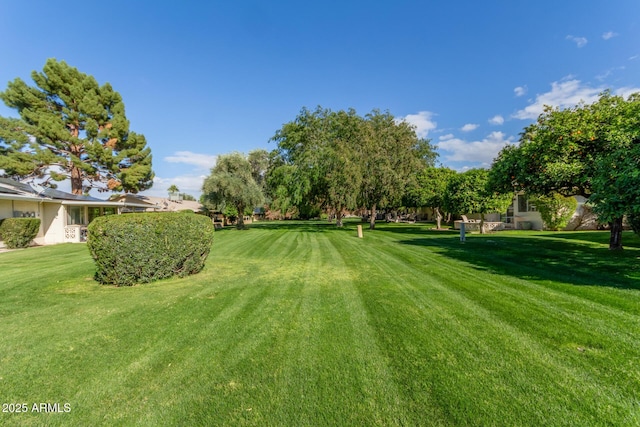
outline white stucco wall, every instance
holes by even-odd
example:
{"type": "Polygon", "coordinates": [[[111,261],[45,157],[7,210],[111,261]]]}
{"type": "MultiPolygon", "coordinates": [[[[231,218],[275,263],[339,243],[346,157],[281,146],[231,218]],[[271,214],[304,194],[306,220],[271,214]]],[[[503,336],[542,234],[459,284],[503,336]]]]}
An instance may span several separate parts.
{"type": "Polygon", "coordinates": [[[63,243],[65,240],[64,232],[65,218],[65,213],[64,206],[59,203],[43,203],[44,207],[43,220],[43,226],[45,230],[44,244],[50,244],[63,243]]]}
{"type": "Polygon", "coordinates": [[[12,201],[10,200],[4,200],[0,199],[0,219],[8,218],[13,216],[12,201]]]}
{"type": "Polygon", "coordinates": [[[538,230],[542,230],[544,225],[539,212],[520,212],[516,210],[514,212],[514,221],[516,229],[521,229],[525,228],[523,224],[527,222],[531,224],[531,229],[538,230]]]}
{"type": "MultiPolygon", "coordinates": [[[[578,204],[575,212],[573,216],[565,230],[572,230],[576,229],[581,230],[588,230],[597,229],[597,217],[592,213],[584,208],[587,199],[581,196],[573,196],[576,200],[578,204]]],[[[522,222],[527,221],[531,223],[534,230],[542,230],[544,225],[539,212],[520,212],[518,209],[518,203],[514,201],[514,218],[517,230],[522,228],[522,222]]]]}

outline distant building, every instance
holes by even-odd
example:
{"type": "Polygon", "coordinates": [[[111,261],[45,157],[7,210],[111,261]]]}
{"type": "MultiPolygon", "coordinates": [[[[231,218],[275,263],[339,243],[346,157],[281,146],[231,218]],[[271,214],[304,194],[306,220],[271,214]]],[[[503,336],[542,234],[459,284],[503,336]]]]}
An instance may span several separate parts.
{"type": "Polygon", "coordinates": [[[123,194],[112,196],[109,200],[118,201],[123,201],[135,203],[138,202],[146,203],[151,205],[155,208],[149,210],[171,212],[175,212],[187,210],[190,210],[194,212],[203,212],[203,206],[197,201],[182,200],[182,195],[173,199],[171,197],[167,198],[147,196],[135,194],[123,194]]]}

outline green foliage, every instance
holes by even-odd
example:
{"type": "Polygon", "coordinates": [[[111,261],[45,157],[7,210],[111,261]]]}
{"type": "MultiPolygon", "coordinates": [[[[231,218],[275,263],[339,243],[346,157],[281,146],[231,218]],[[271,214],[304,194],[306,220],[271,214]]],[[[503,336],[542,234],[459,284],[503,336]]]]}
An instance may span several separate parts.
{"type": "Polygon", "coordinates": [[[636,234],[640,235],[640,215],[638,214],[632,214],[627,217],[627,221],[628,223],[636,234]]]}
{"type": "MultiPolygon", "coordinates": [[[[297,218],[300,219],[307,220],[315,218],[320,218],[322,214],[321,210],[315,205],[310,205],[302,203],[298,207],[297,218]]],[[[328,218],[328,214],[325,214],[325,219],[328,218]]]]}
{"type": "Polygon", "coordinates": [[[483,216],[487,213],[496,212],[505,212],[512,200],[512,195],[493,192],[489,185],[489,172],[484,169],[472,169],[463,173],[452,176],[448,183],[444,196],[443,201],[444,208],[449,212],[458,214],[479,213],[483,216]]]}
{"type": "Polygon", "coordinates": [[[611,222],[624,215],[635,216],[640,216],[640,139],[629,148],[617,150],[603,157],[596,162],[594,177],[592,183],[594,193],[590,198],[593,208],[602,223],[611,222]]]}
{"type": "Polygon", "coordinates": [[[260,187],[264,192],[266,188],[266,177],[269,165],[269,154],[266,150],[262,149],[257,149],[249,152],[247,159],[251,166],[251,174],[255,181],[260,187]]]}
{"type": "Polygon", "coordinates": [[[47,167],[50,157],[46,151],[40,149],[38,145],[30,141],[28,135],[29,126],[22,121],[17,119],[0,117],[0,171],[4,176],[13,177],[19,179],[30,177],[35,177],[42,178],[47,167]]]}
{"type": "Polygon", "coordinates": [[[534,199],[535,204],[537,209],[540,213],[543,222],[548,230],[557,231],[566,227],[576,210],[577,206],[577,202],[575,198],[570,196],[563,196],[557,193],[547,196],[539,196],[534,199]]]}
{"type": "Polygon", "coordinates": [[[442,207],[448,183],[458,172],[445,167],[438,167],[430,166],[425,168],[417,174],[416,178],[406,189],[403,205],[410,207],[428,207],[433,209],[442,207]]]}
{"type": "Polygon", "coordinates": [[[428,140],[417,137],[414,126],[405,121],[399,121],[390,114],[375,110],[366,115],[366,131],[361,157],[363,164],[362,169],[364,173],[361,194],[363,206],[370,210],[370,230],[375,228],[376,209],[385,208],[395,208],[401,205],[403,196],[419,172],[428,166],[433,166],[437,154],[428,140]]]}
{"type": "Polygon", "coordinates": [[[12,249],[28,247],[38,233],[41,221],[37,218],[7,218],[0,221],[0,240],[3,240],[6,246],[12,249]]]}
{"type": "Polygon", "coordinates": [[[244,229],[244,222],[242,213],[251,212],[257,206],[263,203],[264,197],[262,190],[253,178],[251,164],[243,154],[235,152],[230,154],[219,156],[215,167],[211,169],[211,174],[204,180],[202,200],[207,208],[211,210],[225,211],[226,207],[233,207],[238,214],[237,229],[244,229]]]}
{"type": "Polygon", "coordinates": [[[36,86],[32,88],[19,78],[9,83],[7,88],[0,96],[8,107],[16,109],[22,120],[0,123],[0,139],[8,156],[0,162],[0,166],[9,168],[9,173],[22,176],[30,175],[41,177],[48,175],[47,182],[70,179],[73,194],[82,194],[90,188],[96,187],[102,190],[115,190],[135,193],[151,187],[154,174],[151,168],[151,152],[143,135],[129,131],[129,122],[125,115],[124,105],[120,96],[108,83],[100,86],[95,79],[60,61],[48,59],[42,73],[33,72],[32,77],[36,86]],[[54,165],[61,167],[63,172],[56,172],[49,169],[54,165]]]}
{"type": "MultiPolygon", "coordinates": [[[[557,193],[567,196],[581,195],[590,199],[601,222],[621,223],[622,217],[640,208],[637,204],[636,184],[637,158],[637,146],[640,140],[640,93],[633,94],[626,99],[604,92],[595,103],[588,105],[582,104],[563,110],[547,107],[535,123],[526,128],[517,147],[509,146],[502,150],[492,166],[490,182],[493,189],[500,192],[523,191],[529,194],[543,195],[557,193]]],[[[621,227],[611,227],[611,249],[621,249],[621,227]]]]}
{"type": "Polygon", "coordinates": [[[278,148],[271,155],[268,177],[268,188],[276,208],[284,212],[295,206],[301,211],[314,207],[336,213],[337,225],[341,225],[342,210],[366,207],[372,210],[383,207],[399,207],[407,186],[417,173],[435,159],[435,151],[428,141],[417,138],[414,127],[407,123],[397,121],[391,114],[374,111],[363,118],[352,109],[336,112],[319,107],[313,111],[304,108],[293,122],[287,123],[271,139],[278,143],[278,148]]]}
{"type": "Polygon", "coordinates": [[[137,283],[144,283],[177,275],[182,277],[199,272],[203,267],[212,245],[214,229],[212,222],[208,217],[189,213],[142,213],[138,214],[116,215],[98,217],[88,225],[87,245],[96,265],[96,280],[104,284],[112,284],[118,286],[130,286],[137,283]]]}
{"type": "Polygon", "coordinates": [[[324,208],[335,212],[338,218],[337,225],[341,225],[341,217],[343,209],[355,209],[362,179],[362,170],[356,152],[361,137],[363,121],[353,110],[335,112],[319,107],[313,111],[303,109],[293,122],[284,125],[272,139],[278,143],[278,149],[272,154],[268,182],[270,193],[277,207],[283,212],[294,206],[302,213],[324,208]]]}

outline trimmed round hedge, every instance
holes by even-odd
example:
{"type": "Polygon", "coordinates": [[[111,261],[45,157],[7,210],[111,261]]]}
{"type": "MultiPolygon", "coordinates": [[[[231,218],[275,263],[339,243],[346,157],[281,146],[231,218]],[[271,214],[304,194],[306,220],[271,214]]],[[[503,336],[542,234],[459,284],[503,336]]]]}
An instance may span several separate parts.
{"type": "Polygon", "coordinates": [[[37,218],[7,218],[0,221],[0,240],[4,241],[6,246],[11,249],[21,248],[25,248],[29,246],[38,233],[41,221],[37,218]]]}
{"type": "Polygon", "coordinates": [[[146,283],[176,275],[182,277],[199,272],[203,267],[212,245],[214,232],[214,226],[210,218],[192,213],[137,213],[98,217],[89,224],[88,231],[87,245],[97,267],[95,278],[99,283],[120,286],[129,286],[139,283],[146,283]]]}

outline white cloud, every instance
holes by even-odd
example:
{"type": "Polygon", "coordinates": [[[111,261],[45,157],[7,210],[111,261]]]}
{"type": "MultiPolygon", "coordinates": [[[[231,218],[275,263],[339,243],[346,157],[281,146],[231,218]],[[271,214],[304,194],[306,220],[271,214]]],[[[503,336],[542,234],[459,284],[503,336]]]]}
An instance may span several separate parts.
{"type": "Polygon", "coordinates": [[[600,81],[604,81],[605,79],[609,77],[615,72],[620,70],[624,70],[627,68],[623,66],[619,67],[611,68],[607,70],[606,70],[601,74],[596,76],[596,79],[600,81]]]}
{"type": "Polygon", "coordinates": [[[616,33],[611,31],[609,31],[602,34],[602,38],[605,40],[608,40],[619,35],[619,34],[616,33]]]}
{"type": "Polygon", "coordinates": [[[501,125],[504,123],[504,119],[501,115],[497,115],[487,121],[493,125],[501,125]]]}
{"type": "Polygon", "coordinates": [[[437,127],[437,123],[431,119],[435,115],[431,112],[425,111],[421,111],[416,114],[410,114],[401,119],[414,126],[415,126],[416,133],[419,138],[426,138],[429,132],[437,127]]]}
{"type": "Polygon", "coordinates": [[[619,88],[612,92],[616,95],[621,96],[627,98],[632,94],[640,92],[640,88],[638,87],[621,87],[623,88],[619,88]]]}
{"type": "MultiPolygon", "coordinates": [[[[551,90],[545,93],[537,95],[533,103],[523,109],[516,112],[512,117],[520,119],[536,119],[543,111],[545,105],[560,108],[574,107],[582,102],[589,104],[598,100],[600,94],[608,88],[604,87],[591,87],[583,85],[581,81],[576,79],[572,79],[559,82],[553,82],[551,90]]],[[[631,87],[623,87],[613,91],[614,94],[627,97],[632,93],[640,91],[640,89],[631,87]]]]}
{"type": "Polygon", "coordinates": [[[581,48],[585,46],[588,42],[588,40],[584,37],[578,37],[571,35],[569,35],[565,37],[567,38],[565,39],[575,42],[578,48],[581,48]]]}
{"type": "Polygon", "coordinates": [[[474,130],[478,128],[479,126],[478,124],[474,124],[468,123],[470,124],[465,124],[461,129],[461,131],[465,132],[469,132],[474,130]]]}
{"type": "Polygon", "coordinates": [[[444,161],[474,162],[479,164],[484,167],[488,167],[504,146],[514,143],[514,138],[510,137],[506,138],[504,132],[494,131],[482,140],[476,141],[467,141],[457,138],[453,134],[448,134],[440,137],[437,146],[444,161]]]}
{"type": "Polygon", "coordinates": [[[527,93],[528,89],[526,85],[525,86],[521,86],[514,88],[514,92],[516,97],[520,97],[525,95],[527,93]]]}
{"type": "Polygon", "coordinates": [[[183,163],[193,165],[203,169],[209,169],[215,166],[217,157],[218,156],[198,153],[194,153],[189,151],[179,151],[174,153],[174,155],[165,157],[164,160],[171,163],[183,163]]]}

